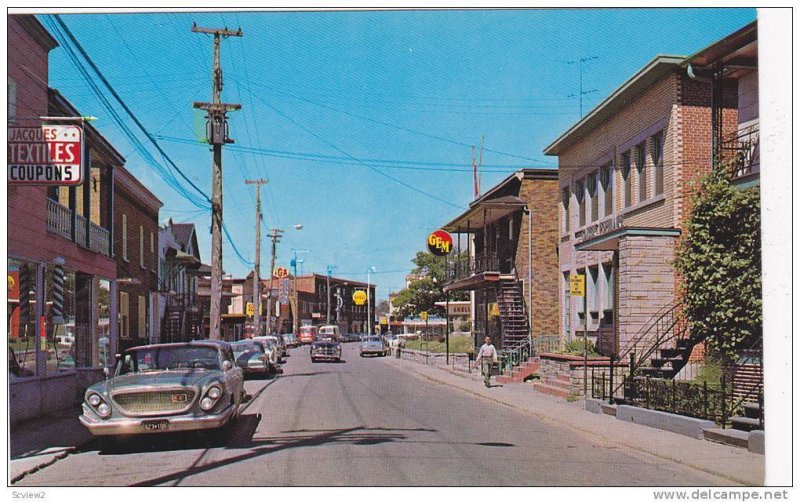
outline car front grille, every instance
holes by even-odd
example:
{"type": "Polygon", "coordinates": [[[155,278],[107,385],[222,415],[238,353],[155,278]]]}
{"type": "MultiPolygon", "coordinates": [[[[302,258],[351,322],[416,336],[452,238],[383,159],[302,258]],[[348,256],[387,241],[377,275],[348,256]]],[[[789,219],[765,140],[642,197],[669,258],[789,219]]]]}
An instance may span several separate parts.
{"type": "Polygon", "coordinates": [[[167,413],[180,412],[188,409],[194,400],[195,394],[195,389],[177,389],[175,390],[147,391],[119,393],[112,396],[113,400],[123,413],[130,415],[146,415],[160,413],[167,413]]]}
{"type": "Polygon", "coordinates": [[[337,349],[333,348],[319,348],[314,350],[314,354],[317,356],[325,356],[334,357],[338,356],[339,351],[337,349]]]}

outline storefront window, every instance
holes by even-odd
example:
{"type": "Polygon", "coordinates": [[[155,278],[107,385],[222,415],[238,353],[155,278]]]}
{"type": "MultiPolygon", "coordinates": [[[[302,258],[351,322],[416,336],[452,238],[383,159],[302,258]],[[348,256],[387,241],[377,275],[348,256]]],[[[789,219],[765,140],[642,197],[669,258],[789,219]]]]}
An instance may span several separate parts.
{"type": "Polygon", "coordinates": [[[7,299],[8,357],[10,378],[32,376],[36,374],[36,322],[35,306],[36,268],[34,264],[16,260],[8,259],[8,269],[7,286],[8,290],[7,299]]]}
{"type": "Polygon", "coordinates": [[[97,314],[96,312],[97,326],[94,343],[95,349],[93,352],[93,366],[99,366],[104,367],[110,364],[110,351],[109,347],[110,335],[110,281],[105,279],[97,279],[97,314]]]}

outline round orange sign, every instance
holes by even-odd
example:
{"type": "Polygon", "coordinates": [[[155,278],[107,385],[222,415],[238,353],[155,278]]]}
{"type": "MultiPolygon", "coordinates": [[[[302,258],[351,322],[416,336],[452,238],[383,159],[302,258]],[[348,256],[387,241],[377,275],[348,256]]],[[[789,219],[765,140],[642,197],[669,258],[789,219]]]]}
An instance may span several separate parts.
{"type": "Polygon", "coordinates": [[[428,248],[431,253],[437,256],[444,256],[450,253],[453,247],[453,240],[451,235],[447,232],[443,230],[437,230],[430,234],[427,241],[428,248]]]}

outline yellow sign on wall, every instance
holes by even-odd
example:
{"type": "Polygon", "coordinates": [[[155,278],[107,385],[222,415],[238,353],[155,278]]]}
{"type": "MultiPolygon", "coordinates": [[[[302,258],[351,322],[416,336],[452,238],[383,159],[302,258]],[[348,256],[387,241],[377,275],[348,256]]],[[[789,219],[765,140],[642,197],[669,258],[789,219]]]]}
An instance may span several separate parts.
{"type": "Polygon", "coordinates": [[[251,302],[247,302],[246,307],[246,315],[251,317],[254,316],[255,310],[254,304],[251,302]]]}
{"type": "Polygon", "coordinates": [[[498,317],[500,316],[500,312],[499,305],[497,302],[492,302],[487,305],[488,309],[488,316],[491,317],[498,317]]]}
{"type": "Polygon", "coordinates": [[[423,321],[427,321],[428,319],[428,312],[426,311],[424,311],[420,313],[420,317],[423,321]]]}
{"type": "Polygon", "coordinates": [[[571,274],[569,278],[570,294],[572,296],[582,297],[585,296],[585,275],[581,274],[571,274]]]}
{"type": "Polygon", "coordinates": [[[352,296],[353,300],[353,301],[356,305],[360,306],[365,304],[367,300],[367,293],[363,290],[355,290],[352,296]]]}

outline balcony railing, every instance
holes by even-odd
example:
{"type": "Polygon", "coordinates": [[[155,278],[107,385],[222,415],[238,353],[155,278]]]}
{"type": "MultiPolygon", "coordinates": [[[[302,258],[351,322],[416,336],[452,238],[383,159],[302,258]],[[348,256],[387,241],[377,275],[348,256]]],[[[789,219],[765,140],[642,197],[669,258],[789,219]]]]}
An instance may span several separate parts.
{"type": "Polygon", "coordinates": [[[47,227],[48,231],[67,239],[71,239],[72,211],[68,208],[51,199],[47,199],[48,209],[47,227]]]}
{"type": "MultiPolygon", "coordinates": [[[[48,216],[47,219],[47,230],[68,240],[74,241],[81,246],[86,247],[87,219],[83,216],[78,214],[74,215],[72,211],[67,207],[51,199],[47,199],[48,216]],[[75,235],[73,240],[72,236],[72,222],[74,216],[75,221],[75,235]]],[[[110,231],[88,221],[89,241],[89,249],[102,254],[106,256],[110,256],[110,231]]]]}
{"type": "Polygon", "coordinates": [[[720,146],[720,155],[724,163],[730,162],[730,173],[733,180],[761,172],[760,171],[759,136],[759,129],[758,124],[741,130],[723,140],[720,146]]]}
{"type": "Polygon", "coordinates": [[[496,253],[482,253],[464,260],[460,260],[448,263],[447,280],[451,282],[478,274],[485,272],[499,272],[500,268],[498,258],[496,253]]]}

